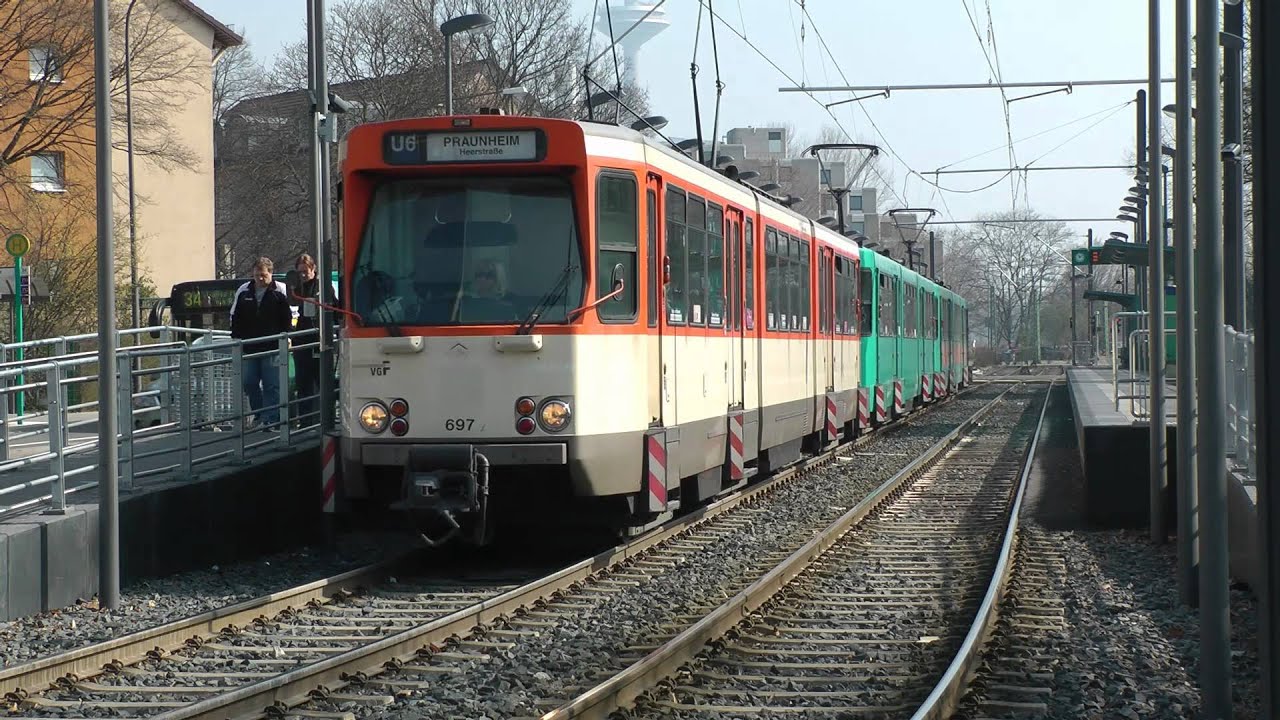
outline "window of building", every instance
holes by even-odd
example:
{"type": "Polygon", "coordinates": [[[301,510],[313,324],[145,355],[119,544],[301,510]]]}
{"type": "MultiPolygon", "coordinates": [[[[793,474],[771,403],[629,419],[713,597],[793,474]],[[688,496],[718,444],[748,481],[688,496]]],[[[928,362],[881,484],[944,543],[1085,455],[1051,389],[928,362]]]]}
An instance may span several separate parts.
{"type": "Polygon", "coordinates": [[[637,308],[637,244],[638,234],[637,183],[634,176],[611,173],[600,174],[597,187],[597,299],[613,292],[614,279],[622,279],[623,290],[620,296],[596,307],[602,321],[629,321],[635,319],[637,308]]]}
{"type": "Polygon", "coordinates": [[[780,131],[768,131],[768,151],[771,153],[783,153],[783,133],[780,131]]]}
{"type": "Polygon", "coordinates": [[[861,212],[864,208],[862,194],[849,194],[849,210],[856,212],[861,212]]]}
{"type": "Polygon", "coordinates": [[[865,234],[865,221],[855,221],[848,223],[849,228],[856,232],[865,234]]]}
{"type": "Polygon", "coordinates": [[[831,185],[831,170],[827,168],[822,168],[820,171],[820,182],[822,185],[829,186],[831,185]]]}
{"type": "Polygon", "coordinates": [[[712,204],[708,209],[706,224],[707,230],[706,279],[707,323],[718,328],[724,324],[725,315],[724,268],[724,210],[712,204]]]}
{"type": "Polygon", "coordinates": [[[65,190],[64,160],[63,152],[46,152],[37,154],[31,156],[31,185],[34,190],[46,192],[61,192],[65,190]]]}
{"type": "Polygon", "coordinates": [[[29,79],[34,82],[46,81],[57,83],[63,81],[63,72],[56,48],[48,45],[39,45],[29,48],[29,79]]]}
{"type": "Polygon", "coordinates": [[[665,288],[665,301],[669,324],[684,324],[687,316],[686,273],[686,245],[685,224],[686,198],[684,193],[677,189],[669,189],[666,198],[667,233],[666,240],[666,254],[670,264],[670,279],[665,288]]]}

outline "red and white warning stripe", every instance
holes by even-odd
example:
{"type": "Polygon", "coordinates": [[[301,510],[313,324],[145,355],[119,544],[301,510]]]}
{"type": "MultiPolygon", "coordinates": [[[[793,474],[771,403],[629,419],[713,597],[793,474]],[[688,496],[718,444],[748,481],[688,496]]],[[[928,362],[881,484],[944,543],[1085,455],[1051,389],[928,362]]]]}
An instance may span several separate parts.
{"type": "Polygon", "coordinates": [[[933,385],[930,374],[926,373],[921,376],[922,399],[926,402],[931,401],[933,396],[932,387],[933,385]]]}
{"type": "Polygon", "coordinates": [[[729,433],[729,452],[730,478],[735,481],[744,478],[744,453],[743,430],[743,420],[741,414],[729,415],[728,421],[729,433]]]}
{"type": "Polygon", "coordinates": [[[337,457],[338,439],[337,435],[325,435],[322,445],[322,512],[331,513],[335,512],[338,479],[337,475],[338,461],[337,457]]]}
{"type": "Polygon", "coordinates": [[[944,373],[939,373],[939,381],[942,395],[946,395],[949,394],[950,388],[950,375],[949,371],[944,373]]]}
{"type": "Polygon", "coordinates": [[[838,440],[839,436],[838,409],[836,401],[832,395],[828,395],[826,399],[826,425],[827,441],[830,442],[838,440]]]}
{"type": "Polygon", "coordinates": [[[667,459],[662,435],[655,435],[646,436],[646,482],[649,511],[654,512],[666,510],[667,499],[666,476],[665,467],[667,459]]]}
{"type": "Polygon", "coordinates": [[[903,394],[903,384],[901,379],[894,379],[894,412],[898,415],[903,415],[906,411],[903,394]]]}
{"type": "Polygon", "coordinates": [[[883,386],[877,385],[875,388],[875,413],[876,421],[883,423],[886,418],[886,406],[883,386]]]}
{"type": "Polygon", "coordinates": [[[859,387],[857,393],[857,420],[859,430],[864,429],[870,426],[870,404],[869,400],[870,392],[868,388],[864,387],[859,387]]]}

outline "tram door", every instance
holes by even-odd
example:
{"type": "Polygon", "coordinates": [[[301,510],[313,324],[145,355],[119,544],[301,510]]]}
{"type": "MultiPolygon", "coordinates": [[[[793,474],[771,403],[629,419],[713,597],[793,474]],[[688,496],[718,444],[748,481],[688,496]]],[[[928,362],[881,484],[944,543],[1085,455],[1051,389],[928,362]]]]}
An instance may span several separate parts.
{"type": "Polygon", "coordinates": [[[664,426],[676,423],[675,350],[674,336],[666,325],[667,309],[665,299],[669,270],[664,225],[663,186],[662,179],[651,172],[646,179],[646,210],[649,272],[648,277],[650,285],[647,301],[649,326],[656,326],[658,334],[657,343],[650,343],[650,368],[657,374],[653,386],[656,390],[657,397],[650,400],[651,412],[664,426]]]}
{"type": "Polygon", "coordinates": [[[744,348],[742,314],[743,286],[742,210],[730,207],[726,209],[724,235],[728,248],[725,259],[727,264],[725,289],[727,316],[724,327],[729,346],[729,407],[742,407],[745,397],[744,348]]]}
{"type": "Polygon", "coordinates": [[[835,389],[835,348],[833,328],[834,319],[833,315],[835,291],[834,280],[835,261],[833,252],[830,248],[822,247],[819,251],[819,309],[818,313],[819,327],[819,345],[822,358],[822,383],[825,387],[825,391],[830,392],[835,389]]]}

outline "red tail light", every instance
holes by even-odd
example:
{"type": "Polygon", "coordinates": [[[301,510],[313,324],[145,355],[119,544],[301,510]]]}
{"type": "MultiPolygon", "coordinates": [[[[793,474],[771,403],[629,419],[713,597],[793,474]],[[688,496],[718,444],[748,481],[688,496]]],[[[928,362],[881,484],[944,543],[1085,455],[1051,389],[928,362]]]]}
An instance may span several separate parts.
{"type": "Polygon", "coordinates": [[[394,399],[389,406],[389,411],[393,417],[401,418],[407,415],[409,410],[409,407],[406,401],[402,399],[394,399]]]}
{"type": "Polygon", "coordinates": [[[393,435],[400,437],[404,436],[409,431],[409,422],[402,417],[396,417],[390,424],[390,430],[393,435]]]}
{"type": "Polygon", "coordinates": [[[516,428],[519,433],[523,435],[527,435],[532,433],[536,427],[536,423],[533,418],[526,416],[518,419],[516,423],[516,428]]]}

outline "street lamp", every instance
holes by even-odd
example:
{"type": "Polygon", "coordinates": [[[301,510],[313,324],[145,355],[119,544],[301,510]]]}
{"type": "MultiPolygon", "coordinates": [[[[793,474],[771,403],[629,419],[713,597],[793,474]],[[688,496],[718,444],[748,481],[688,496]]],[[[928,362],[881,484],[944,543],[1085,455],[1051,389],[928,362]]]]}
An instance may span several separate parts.
{"type": "Polygon", "coordinates": [[[515,110],[515,103],[518,98],[523,98],[530,95],[529,89],[522,85],[502,89],[500,94],[508,101],[509,112],[514,114],[515,110]]]}
{"type": "Polygon", "coordinates": [[[127,174],[130,258],[131,300],[132,309],[131,326],[135,328],[139,327],[140,322],[141,304],[138,274],[136,219],[135,180],[133,142],[130,59],[131,54],[130,41],[131,14],[137,0],[130,0],[126,10],[124,24],[124,62],[126,134],[127,174]]]}
{"type": "Polygon", "coordinates": [[[453,115],[454,111],[453,100],[453,74],[451,40],[452,36],[459,33],[466,32],[488,26],[494,23],[493,19],[482,13],[475,13],[452,18],[441,24],[440,29],[445,42],[446,78],[446,115],[453,115]]]}

